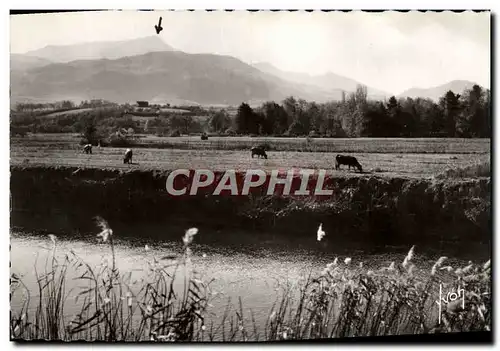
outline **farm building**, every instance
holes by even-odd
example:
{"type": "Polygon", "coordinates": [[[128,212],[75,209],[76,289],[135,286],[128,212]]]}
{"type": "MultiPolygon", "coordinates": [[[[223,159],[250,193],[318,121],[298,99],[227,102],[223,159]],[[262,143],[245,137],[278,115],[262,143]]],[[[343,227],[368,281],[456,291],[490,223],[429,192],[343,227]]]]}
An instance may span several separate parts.
{"type": "Polygon", "coordinates": [[[148,107],[149,105],[148,101],[137,101],[137,105],[140,107],[148,107]]]}

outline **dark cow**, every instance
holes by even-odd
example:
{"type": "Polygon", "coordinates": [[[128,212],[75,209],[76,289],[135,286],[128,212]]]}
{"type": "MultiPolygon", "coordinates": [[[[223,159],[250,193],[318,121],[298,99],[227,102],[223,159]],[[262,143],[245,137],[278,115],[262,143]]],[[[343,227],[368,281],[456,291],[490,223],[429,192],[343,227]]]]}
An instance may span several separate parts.
{"type": "Polygon", "coordinates": [[[339,169],[341,165],[348,165],[348,167],[349,171],[351,167],[356,168],[361,172],[362,172],[362,167],[359,163],[355,157],[350,156],[336,155],[335,169],[339,169]]]}
{"type": "Polygon", "coordinates": [[[260,147],[252,147],[251,150],[252,159],[256,154],[259,157],[263,156],[266,160],[267,159],[267,155],[264,149],[264,148],[260,147]]]}
{"type": "Polygon", "coordinates": [[[204,132],[201,136],[201,140],[208,140],[208,135],[205,133],[204,132]]]}
{"type": "Polygon", "coordinates": [[[87,154],[92,154],[92,145],[90,144],[86,144],[83,148],[83,152],[87,154]]]}
{"type": "Polygon", "coordinates": [[[131,149],[127,149],[125,153],[124,161],[123,159],[124,164],[131,164],[132,162],[132,151],[131,149]]]}

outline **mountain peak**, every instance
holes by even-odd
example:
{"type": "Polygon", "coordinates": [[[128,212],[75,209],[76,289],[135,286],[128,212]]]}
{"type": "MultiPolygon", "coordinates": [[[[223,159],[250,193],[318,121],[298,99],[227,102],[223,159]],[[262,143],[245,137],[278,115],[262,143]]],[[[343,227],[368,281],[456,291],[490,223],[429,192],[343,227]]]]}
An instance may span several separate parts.
{"type": "Polygon", "coordinates": [[[452,91],[457,94],[462,94],[464,90],[472,88],[476,83],[466,80],[454,80],[443,84],[428,88],[422,88],[416,87],[408,89],[398,95],[398,97],[424,98],[428,98],[437,101],[448,91],[452,91]]]}
{"type": "Polygon", "coordinates": [[[156,52],[173,51],[174,49],[163,41],[159,36],[152,35],[149,36],[119,41],[106,41],[88,42],[69,45],[48,45],[43,48],[27,52],[26,55],[33,56],[55,62],[67,62],[79,60],[100,59],[117,59],[123,57],[141,55],[150,52],[156,52]]]}

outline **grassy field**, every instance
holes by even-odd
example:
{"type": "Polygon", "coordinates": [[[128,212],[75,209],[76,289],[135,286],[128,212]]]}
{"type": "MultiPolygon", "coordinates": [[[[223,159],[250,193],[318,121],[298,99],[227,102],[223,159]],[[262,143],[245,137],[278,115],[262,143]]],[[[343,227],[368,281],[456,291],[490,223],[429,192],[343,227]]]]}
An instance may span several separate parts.
{"type": "Polygon", "coordinates": [[[83,154],[80,147],[76,145],[72,148],[63,147],[59,145],[27,145],[13,144],[11,148],[11,165],[23,164],[42,165],[63,165],[85,167],[129,169],[154,169],[169,170],[185,168],[189,169],[236,170],[261,169],[265,170],[280,169],[285,170],[294,168],[321,169],[333,170],[334,174],[355,176],[370,175],[408,177],[432,177],[451,169],[461,168],[489,162],[490,154],[408,154],[386,153],[350,153],[356,156],[363,167],[363,174],[356,173],[352,170],[348,171],[344,165],[340,171],[334,171],[335,154],[325,153],[299,152],[280,152],[272,151],[268,152],[268,159],[251,158],[250,151],[209,150],[187,150],[142,148],[134,149],[133,165],[125,165],[122,161],[125,148],[94,148],[92,155],[83,154]]]}
{"type": "Polygon", "coordinates": [[[63,115],[67,115],[76,114],[87,112],[94,110],[94,108],[76,108],[72,110],[71,110],[56,112],[48,114],[44,117],[55,117],[63,115]]]}
{"type": "MultiPolygon", "coordinates": [[[[247,150],[258,144],[267,144],[270,151],[292,151],[345,153],[419,153],[442,154],[489,154],[491,145],[489,139],[431,138],[317,138],[313,139],[301,138],[255,137],[240,136],[234,137],[210,137],[204,142],[199,136],[161,137],[151,135],[136,134],[139,138],[137,147],[168,148],[203,150],[211,149],[224,150],[247,150]]],[[[18,145],[58,145],[72,148],[79,143],[81,137],[77,134],[64,133],[56,134],[41,134],[32,134],[22,138],[15,137],[11,138],[11,144],[18,145]]],[[[152,117],[141,117],[145,119],[152,117]]]]}

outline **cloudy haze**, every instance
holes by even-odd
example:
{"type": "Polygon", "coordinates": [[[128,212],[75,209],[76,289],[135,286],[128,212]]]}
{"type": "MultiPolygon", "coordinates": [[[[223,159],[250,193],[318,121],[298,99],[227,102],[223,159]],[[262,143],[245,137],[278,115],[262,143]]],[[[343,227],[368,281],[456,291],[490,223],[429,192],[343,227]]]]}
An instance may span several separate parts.
{"type": "Polygon", "coordinates": [[[234,56],[248,63],[268,62],[282,70],[320,74],[330,71],[359,81],[370,86],[395,94],[412,87],[432,87],[454,80],[469,80],[490,88],[490,14],[469,12],[458,14],[450,12],[434,13],[413,12],[409,13],[387,12],[382,13],[344,12],[248,12],[244,11],[226,12],[185,11],[153,12],[118,11],[114,12],[94,12],[11,16],[11,53],[23,53],[50,45],[65,45],[86,42],[123,40],[155,35],[154,26],[159,16],[163,17],[162,25],[164,29],[160,34],[162,40],[176,49],[190,53],[214,53],[234,56]]]}

